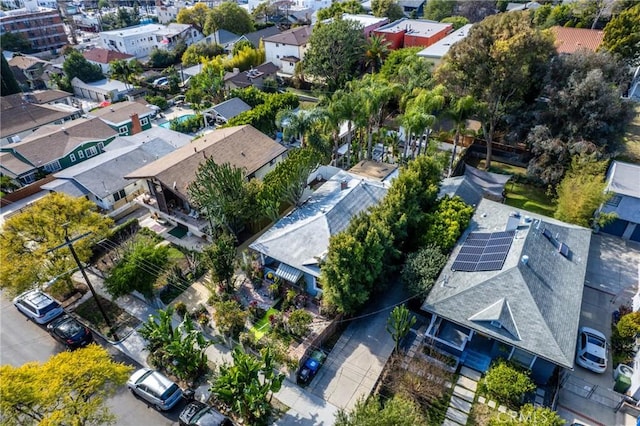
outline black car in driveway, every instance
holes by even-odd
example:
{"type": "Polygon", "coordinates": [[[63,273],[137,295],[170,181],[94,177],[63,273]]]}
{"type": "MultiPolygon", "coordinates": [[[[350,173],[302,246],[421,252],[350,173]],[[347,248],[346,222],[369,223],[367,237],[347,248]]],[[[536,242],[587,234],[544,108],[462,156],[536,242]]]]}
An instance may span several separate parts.
{"type": "Polygon", "coordinates": [[[199,401],[193,401],[184,408],[179,417],[179,422],[181,426],[234,426],[233,422],[228,418],[213,408],[199,401]]]}
{"type": "Polygon", "coordinates": [[[63,315],[63,316],[53,321],[47,325],[47,329],[53,337],[69,349],[74,349],[85,346],[94,341],[91,331],[85,326],[69,315],[63,315]]]}

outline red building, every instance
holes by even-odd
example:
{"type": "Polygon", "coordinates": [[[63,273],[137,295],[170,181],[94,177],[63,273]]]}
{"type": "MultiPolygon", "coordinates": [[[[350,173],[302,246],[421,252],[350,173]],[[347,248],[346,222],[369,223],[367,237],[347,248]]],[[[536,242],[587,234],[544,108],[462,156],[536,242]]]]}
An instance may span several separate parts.
{"type": "Polygon", "coordinates": [[[427,47],[447,36],[453,29],[452,24],[438,23],[433,21],[408,19],[404,18],[374,30],[375,34],[382,36],[390,43],[390,49],[394,50],[399,48],[416,46],[427,47]]]}
{"type": "Polygon", "coordinates": [[[32,47],[33,51],[38,52],[49,51],[58,49],[68,44],[68,38],[60,15],[57,10],[39,7],[33,2],[29,2],[25,1],[26,8],[7,11],[0,18],[0,35],[7,33],[19,34],[29,41],[32,47]]]}

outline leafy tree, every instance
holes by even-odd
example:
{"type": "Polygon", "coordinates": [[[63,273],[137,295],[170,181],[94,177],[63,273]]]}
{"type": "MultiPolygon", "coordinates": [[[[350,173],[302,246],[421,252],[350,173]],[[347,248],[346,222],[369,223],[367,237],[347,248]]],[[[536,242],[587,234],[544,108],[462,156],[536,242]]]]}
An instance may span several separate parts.
{"type": "Polygon", "coordinates": [[[507,111],[516,108],[528,99],[533,99],[540,91],[535,82],[541,80],[555,51],[551,37],[533,28],[530,23],[528,12],[511,12],[489,17],[473,27],[465,39],[453,45],[436,72],[438,80],[444,84],[457,96],[471,95],[483,104],[482,113],[483,130],[487,146],[486,168],[490,167],[494,134],[497,128],[507,111]]]}
{"type": "Polygon", "coordinates": [[[164,110],[168,108],[168,103],[165,97],[163,96],[146,96],[145,99],[149,104],[154,105],[158,107],[162,110],[164,110]]]}
{"type": "Polygon", "coordinates": [[[74,248],[81,262],[87,262],[91,256],[91,248],[94,244],[107,236],[112,220],[98,213],[95,204],[83,198],[74,198],[61,193],[51,193],[32,204],[4,222],[0,236],[0,288],[11,294],[16,294],[58,277],[70,283],[69,275],[77,266],[68,249],[65,248],[46,253],[65,241],[65,229],[62,225],[68,223],[66,229],[70,238],[89,232],[88,236],[74,243],[74,248]]]}
{"type": "Polygon", "coordinates": [[[623,338],[635,338],[640,332],[640,312],[632,312],[622,316],[616,325],[617,330],[619,335],[623,338]]]}
{"type": "Polygon", "coordinates": [[[71,352],[64,352],[54,355],[44,363],[30,362],[17,367],[6,365],[0,366],[0,409],[4,424],[115,424],[115,416],[111,414],[106,404],[106,399],[112,397],[126,381],[130,373],[131,367],[112,361],[107,351],[94,343],[84,348],[71,352]]]}
{"type": "Polygon", "coordinates": [[[372,34],[367,40],[365,46],[365,66],[371,69],[372,72],[378,72],[380,69],[385,59],[389,52],[390,43],[383,36],[376,34],[372,34]]]}
{"type": "Polygon", "coordinates": [[[236,338],[244,328],[248,313],[244,311],[238,302],[234,300],[229,300],[227,301],[219,301],[214,304],[214,312],[213,316],[216,326],[221,333],[226,336],[230,336],[236,338]]]}
{"type": "MultiPolygon", "coordinates": [[[[204,32],[206,22],[208,14],[211,10],[205,3],[200,2],[191,7],[185,8],[181,8],[177,14],[176,21],[181,24],[189,24],[193,26],[200,31],[204,32]]],[[[207,36],[209,33],[206,33],[207,36]]]]}
{"type": "Polygon", "coordinates": [[[269,1],[263,1],[256,6],[251,13],[255,21],[268,22],[270,16],[275,16],[278,12],[278,8],[269,1]]]}
{"type": "Polygon", "coordinates": [[[285,376],[276,372],[273,355],[268,347],[263,351],[260,359],[255,358],[251,355],[244,353],[240,347],[236,347],[232,352],[233,364],[224,363],[220,367],[210,389],[214,396],[230,406],[234,412],[244,419],[247,424],[258,425],[266,425],[271,412],[270,395],[280,390],[285,376]]]}
{"type": "Polygon", "coordinates": [[[227,163],[220,165],[216,164],[213,158],[209,158],[200,165],[195,178],[188,188],[190,198],[197,207],[206,213],[213,226],[222,226],[235,236],[241,230],[250,213],[250,207],[247,203],[247,189],[245,185],[245,175],[243,170],[227,163]]]}
{"type": "Polygon", "coordinates": [[[446,262],[447,258],[436,244],[431,244],[415,252],[408,255],[406,262],[402,270],[402,280],[413,296],[420,297],[426,296],[434,284],[439,274],[446,262]]]}
{"type": "MultiPolygon", "coordinates": [[[[196,43],[191,45],[187,48],[182,56],[181,60],[184,66],[190,66],[202,63],[202,58],[211,59],[224,53],[224,48],[218,44],[212,43],[196,43]]],[[[203,4],[198,2],[195,6],[203,4]]],[[[185,10],[187,9],[182,9],[181,12],[185,10]]]]}
{"type": "Polygon", "coordinates": [[[389,21],[392,22],[404,17],[404,12],[401,6],[394,0],[372,0],[371,6],[374,16],[379,17],[385,17],[389,18],[389,21]]]}
{"type": "Polygon", "coordinates": [[[202,68],[201,72],[191,78],[189,82],[189,88],[185,94],[185,99],[189,102],[199,106],[208,106],[220,102],[224,99],[224,71],[218,60],[208,60],[201,58],[202,64],[202,68]]]}
{"type": "Polygon", "coordinates": [[[520,371],[506,362],[502,360],[492,366],[486,374],[484,381],[484,386],[489,396],[496,399],[499,403],[503,403],[507,404],[513,408],[519,407],[523,397],[526,393],[533,391],[536,387],[526,372],[520,371]]]}
{"type": "Polygon", "coordinates": [[[333,91],[342,87],[355,76],[360,61],[363,57],[365,49],[365,40],[361,25],[355,21],[351,20],[336,19],[329,23],[316,25],[309,39],[309,49],[305,55],[304,68],[306,72],[324,81],[329,91],[333,91]]]}
{"type": "Polygon", "coordinates": [[[466,130],[466,125],[467,121],[475,112],[477,107],[476,100],[471,96],[467,95],[459,98],[449,98],[448,106],[444,114],[453,121],[454,129],[454,145],[450,161],[448,176],[450,177],[453,171],[454,163],[456,156],[457,147],[459,146],[460,137],[466,130]]]}
{"type": "Polygon", "coordinates": [[[253,49],[259,46],[253,46],[253,44],[248,40],[243,39],[233,45],[232,55],[235,56],[242,50],[246,48],[253,49]]]}
{"type": "Polygon", "coordinates": [[[429,0],[426,4],[424,10],[424,18],[436,21],[441,21],[445,18],[450,17],[454,14],[454,10],[456,5],[456,0],[429,0]]]}
{"type": "Polygon", "coordinates": [[[140,240],[128,246],[120,261],[116,264],[104,282],[106,288],[110,295],[115,298],[128,294],[136,290],[151,299],[155,283],[158,278],[166,268],[169,254],[167,246],[156,246],[151,242],[140,240]]]}
{"type": "Polygon", "coordinates": [[[530,404],[525,404],[520,410],[519,417],[513,418],[503,413],[499,413],[491,418],[489,420],[488,426],[562,426],[566,423],[557,412],[547,407],[535,407],[530,404]]]}
{"type": "Polygon", "coordinates": [[[432,243],[437,245],[443,253],[449,253],[454,246],[457,240],[467,227],[473,214],[473,207],[467,204],[459,197],[453,197],[445,196],[438,201],[434,210],[428,214],[426,220],[427,224],[424,239],[428,244],[432,243]]]}
{"type": "Polygon", "coordinates": [[[11,192],[15,191],[14,190],[19,188],[19,185],[15,183],[15,182],[11,177],[4,175],[0,175],[0,194],[4,195],[4,193],[11,192]]]}
{"type": "Polygon", "coordinates": [[[297,336],[304,337],[309,331],[309,327],[313,320],[313,316],[309,312],[304,309],[295,309],[289,316],[287,323],[289,328],[292,333],[297,336]]]}
{"type": "Polygon", "coordinates": [[[33,50],[31,43],[22,33],[12,32],[5,32],[0,38],[0,44],[3,50],[25,53],[31,53],[33,50]]]}
{"type": "Polygon", "coordinates": [[[88,62],[80,52],[74,49],[68,53],[63,64],[63,69],[70,83],[76,76],[82,81],[86,83],[93,82],[103,79],[104,76],[99,65],[88,62]]]}
{"type": "Polygon", "coordinates": [[[612,18],[610,22],[605,26],[604,31],[603,48],[615,54],[619,55],[631,65],[640,65],[640,4],[636,4],[632,7],[624,10],[618,15],[612,18]]]}
{"type": "Polygon", "coordinates": [[[396,306],[391,312],[388,319],[386,329],[391,335],[395,343],[395,351],[399,351],[399,344],[409,332],[411,328],[415,323],[417,321],[415,316],[411,315],[409,310],[403,305],[401,306],[396,306]]]}
{"type": "Polygon", "coordinates": [[[140,74],[143,70],[141,65],[139,61],[135,60],[128,61],[123,59],[110,61],[111,78],[119,80],[125,83],[135,83],[135,77],[140,74]]]}
{"type": "Polygon", "coordinates": [[[450,16],[445,18],[444,18],[439,22],[444,23],[450,23],[453,25],[453,29],[454,31],[460,28],[469,23],[469,21],[466,17],[460,16],[450,16]]]}
{"type": "MultiPolygon", "coordinates": [[[[21,90],[13,73],[7,61],[2,54],[1,62],[0,77],[1,81],[0,92],[0,96],[7,96],[12,94],[19,93],[21,90]]],[[[4,35],[10,34],[9,32],[4,35]]]]}
{"type": "Polygon", "coordinates": [[[429,423],[422,413],[422,411],[418,405],[404,396],[396,395],[383,404],[378,397],[371,397],[365,401],[362,399],[358,401],[352,411],[347,413],[343,410],[339,410],[336,416],[336,426],[367,426],[371,425],[386,426],[406,426],[425,425],[429,423]]]}
{"type": "Polygon", "coordinates": [[[462,16],[466,18],[473,23],[481,22],[483,20],[487,17],[496,13],[496,0],[477,0],[473,2],[462,1],[457,2],[456,6],[455,15],[462,16]]]}
{"type": "Polygon", "coordinates": [[[149,55],[149,59],[148,63],[150,67],[155,68],[165,68],[176,63],[177,59],[181,59],[181,55],[176,57],[175,52],[164,49],[154,48],[149,55]]]}
{"type": "MultiPolygon", "coordinates": [[[[593,224],[593,214],[611,195],[604,192],[605,184],[605,173],[608,165],[608,161],[594,161],[592,157],[577,156],[572,159],[571,167],[558,187],[557,207],[554,217],[562,221],[588,227],[593,224]]],[[[602,226],[615,218],[610,214],[601,213],[595,222],[602,226]]]]}
{"type": "Polygon", "coordinates": [[[296,136],[300,139],[301,147],[307,146],[307,142],[306,135],[311,132],[315,124],[319,122],[322,117],[319,109],[315,108],[310,109],[299,109],[295,111],[291,109],[279,111],[276,117],[276,125],[279,127],[284,129],[284,139],[289,139],[296,136]]]}
{"type": "Polygon", "coordinates": [[[213,244],[206,247],[204,251],[204,255],[205,263],[211,271],[213,280],[224,285],[226,292],[230,294],[233,290],[232,283],[232,278],[235,271],[236,257],[236,237],[227,233],[223,233],[217,237],[213,244]]]}
{"type": "Polygon", "coordinates": [[[571,153],[569,144],[557,137],[553,137],[548,127],[543,125],[538,125],[533,128],[527,137],[527,143],[533,156],[528,166],[527,171],[528,176],[543,183],[551,185],[557,184],[561,180],[565,173],[571,158],[571,153]]]}
{"type": "Polygon", "coordinates": [[[299,99],[294,93],[286,93],[263,94],[263,102],[252,109],[244,112],[233,118],[227,122],[226,126],[230,127],[238,125],[249,124],[267,135],[275,135],[277,128],[275,122],[276,116],[280,110],[296,108],[299,104],[299,99]]]}
{"type": "Polygon", "coordinates": [[[207,15],[205,26],[205,33],[210,34],[218,30],[223,29],[239,35],[253,32],[255,29],[251,15],[244,9],[234,2],[224,2],[209,11],[207,15]]]}
{"type": "Polygon", "coordinates": [[[340,18],[344,13],[353,14],[360,14],[364,12],[364,10],[360,2],[356,0],[348,0],[344,2],[335,2],[330,5],[330,7],[318,10],[317,15],[318,20],[321,21],[331,18],[340,18]]]}
{"type": "Polygon", "coordinates": [[[193,321],[189,315],[185,315],[183,321],[179,326],[174,328],[172,324],[173,308],[169,307],[165,310],[159,310],[157,316],[150,316],[140,330],[140,335],[147,340],[146,348],[150,353],[153,364],[165,370],[182,380],[193,382],[207,370],[207,356],[204,350],[213,343],[205,338],[200,331],[195,329],[193,321]]]}
{"type": "MultiPolygon", "coordinates": [[[[351,158],[352,132],[354,123],[359,117],[359,113],[357,108],[358,104],[358,94],[351,91],[344,91],[340,90],[335,92],[332,96],[327,107],[328,115],[335,118],[339,123],[338,125],[341,125],[343,121],[347,121],[347,141],[346,164],[346,168],[351,168],[351,158]]],[[[334,148],[334,158],[337,153],[337,149],[334,148]]],[[[339,142],[336,138],[336,144],[339,142]]]]}

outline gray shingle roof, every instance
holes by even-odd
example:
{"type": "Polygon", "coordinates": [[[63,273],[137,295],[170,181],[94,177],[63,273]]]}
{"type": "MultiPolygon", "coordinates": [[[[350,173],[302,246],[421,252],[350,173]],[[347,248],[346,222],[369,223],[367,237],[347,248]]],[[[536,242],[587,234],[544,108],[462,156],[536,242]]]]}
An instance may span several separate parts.
{"type": "Polygon", "coordinates": [[[609,168],[605,190],[617,195],[612,200],[612,202],[603,204],[602,212],[606,213],[615,212],[618,219],[628,221],[634,223],[640,223],[640,166],[635,164],[626,163],[618,161],[613,161],[609,168]]]}
{"type": "Polygon", "coordinates": [[[252,244],[250,248],[286,264],[317,277],[320,273],[318,261],[328,249],[330,237],[345,229],[353,216],[380,202],[387,192],[387,188],[381,183],[367,180],[344,171],[340,171],[315,191],[309,200],[288,215],[282,218],[252,244]],[[341,183],[344,179],[348,181],[348,188],[341,191],[341,183]]]}
{"type": "Polygon", "coordinates": [[[230,120],[238,115],[243,112],[251,110],[251,107],[239,98],[232,98],[210,108],[219,115],[226,120],[230,120]]]}
{"type": "Polygon", "coordinates": [[[280,34],[281,30],[276,26],[272,26],[250,33],[243,35],[254,47],[254,48],[258,48],[260,40],[274,35],[280,34]]]}
{"type": "MultiPolygon", "coordinates": [[[[468,272],[452,271],[451,267],[467,235],[472,231],[494,232],[504,230],[512,208],[483,198],[479,204],[471,225],[454,250],[422,308],[458,324],[470,328],[541,357],[566,368],[573,368],[575,347],[582,300],[582,295],[591,234],[590,230],[526,212],[522,212],[532,218],[532,223],[521,222],[502,269],[498,271],[468,272]],[[502,299],[508,303],[512,325],[504,324],[502,328],[494,327],[490,321],[473,319],[484,310],[488,310],[502,299]],[[544,229],[548,229],[556,239],[568,245],[571,251],[570,259],[563,257],[552,243],[542,235],[544,229]],[[529,256],[526,264],[521,260],[524,255],[529,256]],[[519,338],[513,334],[513,327],[517,328],[519,338]]],[[[500,322],[506,318],[502,311],[500,322]]]]}

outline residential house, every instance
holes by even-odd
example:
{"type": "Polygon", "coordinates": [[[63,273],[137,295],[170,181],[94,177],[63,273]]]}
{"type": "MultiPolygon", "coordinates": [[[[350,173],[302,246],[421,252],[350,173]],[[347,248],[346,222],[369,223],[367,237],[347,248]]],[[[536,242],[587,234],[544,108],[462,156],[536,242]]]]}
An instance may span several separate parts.
{"type": "Polygon", "coordinates": [[[371,15],[363,14],[349,14],[345,13],[341,16],[343,20],[351,20],[357,22],[362,26],[364,34],[367,38],[377,29],[389,23],[389,19],[385,17],[376,17],[371,15]]]}
{"type": "Polygon", "coordinates": [[[386,194],[388,188],[384,183],[340,170],[317,189],[304,203],[282,218],[251,244],[249,248],[258,253],[267,279],[278,277],[286,282],[300,287],[313,296],[322,292],[322,286],[319,281],[320,273],[320,265],[326,256],[328,250],[330,237],[345,229],[348,225],[351,218],[370,207],[379,203],[386,194]]]}
{"type": "Polygon", "coordinates": [[[252,109],[251,107],[239,98],[231,98],[206,110],[205,112],[209,113],[215,117],[216,122],[221,123],[226,123],[231,119],[244,112],[252,109]]]}
{"type": "Polygon", "coordinates": [[[442,59],[448,52],[451,47],[452,46],[459,41],[465,39],[473,25],[472,24],[468,24],[452,32],[440,40],[436,42],[416,54],[430,61],[436,66],[439,65],[442,59]]]}
{"type": "Polygon", "coordinates": [[[24,8],[12,10],[4,11],[0,15],[0,34],[4,34],[8,33],[17,34],[25,38],[30,44],[33,51],[38,52],[43,52],[56,51],[69,43],[63,22],[58,10],[54,9],[39,7],[36,0],[24,0],[24,8]]]}
{"type": "Polygon", "coordinates": [[[424,15],[424,6],[427,0],[398,0],[398,4],[402,9],[405,15],[406,16],[414,18],[421,17],[424,15]]]}
{"type": "Polygon", "coordinates": [[[46,71],[51,68],[51,63],[40,59],[36,57],[27,55],[15,55],[7,61],[11,69],[18,82],[24,90],[29,90],[44,89],[46,86],[43,77],[46,71]]]}
{"type": "Polygon", "coordinates": [[[175,22],[178,14],[180,10],[186,7],[186,3],[182,2],[176,2],[175,5],[165,5],[160,2],[156,6],[156,12],[159,24],[167,24],[171,22],[175,22]]]}
{"type": "Polygon", "coordinates": [[[58,106],[62,104],[69,106],[73,106],[74,104],[71,94],[62,90],[52,89],[45,90],[37,90],[30,92],[26,92],[5,96],[1,99],[4,101],[8,101],[12,99],[12,103],[18,103],[27,102],[38,105],[47,105],[58,106]]]}
{"type": "Polygon", "coordinates": [[[90,116],[99,118],[117,132],[121,136],[126,136],[133,135],[151,128],[151,120],[155,113],[153,109],[134,101],[125,101],[112,104],[106,107],[94,110],[87,114],[90,116]]]}
{"type": "Polygon", "coordinates": [[[35,181],[39,173],[52,173],[64,169],[101,153],[105,147],[116,137],[117,132],[97,118],[92,119],[80,118],[62,125],[47,125],[43,126],[21,141],[0,148],[2,155],[2,169],[4,174],[25,185],[35,181]]]}
{"type": "Polygon", "coordinates": [[[559,54],[571,54],[583,49],[586,49],[594,52],[597,51],[603,40],[604,36],[604,32],[601,30],[595,30],[584,28],[576,28],[556,26],[550,28],[556,39],[556,49],[559,54]]]}
{"type": "Polygon", "coordinates": [[[154,48],[160,47],[159,42],[156,38],[156,32],[164,29],[165,25],[149,24],[108,31],[104,31],[100,33],[100,39],[101,43],[104,48],[132,55],[138,59],[148,57],[154,48]]]}
{"type": "Polygon", "coordinates": [[[478,169],[465,164],[463,175],[443,179],[440,187],[439,198],[447,195],[451,197],[458,196],[466,203],[472,206],[478,205],[482,198],[485,198],[500,202],[504,201],[504,189],[507,182],[511,179],[511,175],[493,173],[478,169]]]}
{"type": "Polygon", "coordinates": [[[541,5],[541,4],[535,1],[530,1],[532,2],[520,3],[515,3],[509,2],[507,5],[506,10],[507,12],[516,11],[531,10],[535,10],[542,6],[541,5]]]}
{"type": "Polygon", "coordinates": [[[110,72],[110,63],[115,60],[123,60],[128,61],[134,58],[134,56],[129,54],[102,48],[97,47],[84,51],[83,54],[84,58],[89,62],[100,66],[103,73],[108,75],[110,72]]]}
{"type": "Polygon", "coordinates": [[[147,131],[131,136],[119,136],[104,148],[104,153],[54,174],[56,179],[42,186],[44,190],[65,193],[73,197],[85,197],[113,217],[119,216],[126,212],[130,206],[138,204],[133,203],[134,198],[146,190],[146,182],[142,180],[127,180],[124,176],[138,169],[142,166],[163,157],[181,147],[189,144],[191,137],[187,135],[161,127],[155,127],[147,131]]]}
{"type": "Polygon", "coordinates": [[[627,163],[619,161],[613,161],[610,166],[607,175],[605,191],[611,195],[607,202],[600,208],[599,212],[604,213],[615,213],[616,217],[612,222],[601,228],[601,231],[610,234],[632,241],[640,242],[640,165],[627,163]]]}
{"type": "Polygon", "coordinates": [[[376,29],[374,33],[385,38],[386,41],[390,44],[389,48],[393,50],[408,47],[420,46],[424,47],[428,47],[447,36],[454,29],[451,24],[442,23],[426,20],[410,19],[404,18],[376,29]]]}
{"type": "Polygon", "coordinates": [[[173,49],[181,43],[184,43],[187,47],[197,42],[201,41],[204,37],[202,33],[190,24],[186,24],[170,23],[170,24],[155,32],[155,37],[158,44],[157,47],[169,50],[173,49]]]}
{"type": "Polygon", "coordinates": [[[225,89],[230,90],[236,88],[244,88],[252,86],[261,89],[263,88],[265,79],[275,79],[278,68],[276,65],[270,62],[267,62],[249,70],[241,72],[238,68],[234,68],[232,72],[227,72],[224,77],[225,89]]]}
{"type": "Polygon", "coordinates": [[[548,384],[557,369],[573,369],[584,282],[591,235],[591,230],[527,212],[514,212],[512,207],[482,198],[468,228],[463,234],[422,306],[429,320],[425,336],[429,344],[459,359],[462,364],[481,372],[486,371],[493,359],[503,358],[531,370],[531,377],[538,384],[548,384]]]}
{"type": "Polygon", "coordinates": [[[282,32],[277,26],[270,26],[257,31],[251,33],[245,34],[240,39],[246,40],[250,42],[254,48],[258,48],[260,46],[260,42],[265,38],[279,34],[282,32]]]}
{"type": "Polygon", "coordinates": [[[116,102],[122,99],[133,90],[132,86],[117,80],[109,79],[103,79],[98,81],[85,83],[76,76],[71,82],[74,93],[77,97],[94,100],[98,102],[107,101],[116,102]]]}
{"type": "Polygon", "coordinates": [[[46,104],[40,105],[29,102],[30,96],[23,97],[18,94],[12,96],[0,97],[0,129],[2,129],[0,137],[0,147],[13,143],[19,142],[39,128],[45,125],[52,124],[60,124],[80,117],[82,113],[79,109],[63,104],[58,104],[50,105],[46,104]]]}
{"type": "Polygon", "coordinates": [[[250,125],[217,129],[194,140],[189,144],[125,176],[125,178],[134,180],[145,179],[149,195],[141,204],[154,213],[185,226],[193,234],[201,237],[208,234],[210,224],[191,206],[188,193],[188,185],[194,181],[199,166],[211,158],[218,164],[228,163],[245,171],[245,176],[248,180],[254,178],[261,179],[283,159],[286,149],[250,125]]]}
{"type": "Polygon", "coordinates": [[[222,46],[225,52],[230,53],[232,52],[234,44],[241,40],[241,36],[231,32],[223,29],[219,29],[210,34],[201,41],[201,43],[216,44],[222,46]]]}
{"type": "Polygon", "coordinates": [[[283,74],[290,76],[294,74],[296,64],[304,59],[304,55],[308,47],[308,40],[311,34],[312,28],[309,26],[301,26],[263,39],[265,48],[266,61],[274,64],[280,69],[283,74]]]}

